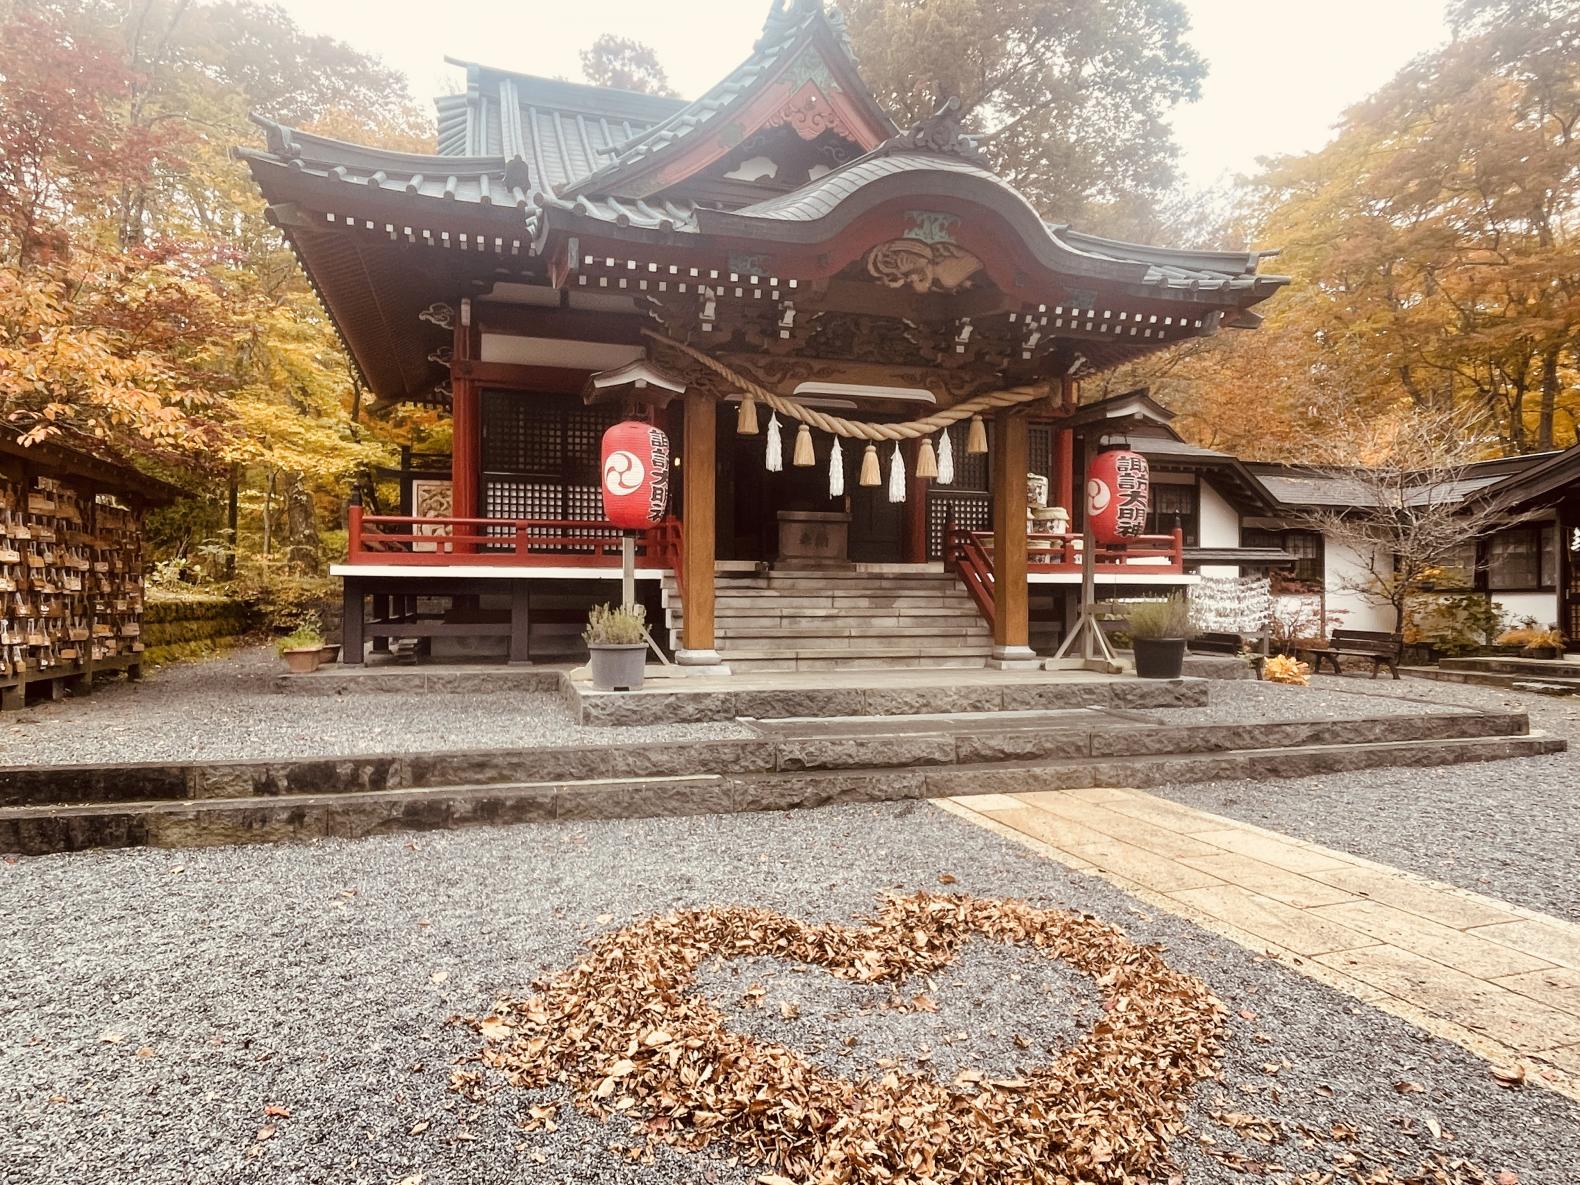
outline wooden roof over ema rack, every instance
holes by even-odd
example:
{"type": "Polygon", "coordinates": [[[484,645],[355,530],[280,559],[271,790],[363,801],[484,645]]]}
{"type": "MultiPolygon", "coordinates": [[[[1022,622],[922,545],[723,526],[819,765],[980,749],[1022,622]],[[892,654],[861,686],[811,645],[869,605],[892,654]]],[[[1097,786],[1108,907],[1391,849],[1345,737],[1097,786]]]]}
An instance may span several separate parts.
{"type": "MultiPolygon", "coordinates": [[[[266,147],[240,150],[371,390],[383,402],[444,400],[455,313],[466,297],[510,307],[517,334],[641,343],[642,325],[724,360],[737,372],[787,394],[800,382],[862,382],[930,390],[941,407],[982,392],[1092,373],[1186,338],[1260,323],[1252,308],[1288,280],[1256,272],[1264,253],[1182,251],[1107,240],[1046,220],[993,170],[960,125],[956,100],[903,132],[892,124],[859,76],[839,15],[816,0],[777,0],[750,56],[714,88],[690,103],[467,65],[467,93],[439,101],[439,151],[431,155],[388,152],[335,141],[260,119],[266,147]],[[550,327],[569,313],[584,322],[578,333],[550,327]]],[[[684,361],[650,348],[666,367],[684,361]]]]}

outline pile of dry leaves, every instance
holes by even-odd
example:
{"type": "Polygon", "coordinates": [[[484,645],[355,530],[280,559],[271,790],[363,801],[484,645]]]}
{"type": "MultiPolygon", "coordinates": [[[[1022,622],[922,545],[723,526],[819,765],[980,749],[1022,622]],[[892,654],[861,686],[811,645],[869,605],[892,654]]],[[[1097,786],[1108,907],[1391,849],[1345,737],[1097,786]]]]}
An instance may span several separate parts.
{"type": "Polygon", "coordinates": [[[1191,1086],[1212,1072],[1224,1010],[1202,982],[1168,967],[1156,948],[1131,944],[1118,929],[1097,920],[1016,901],[916,894],[888,898],[866,925],[810,924],[757,908],[709,908],[649,919],[596,939],[587,955],[533,998],[477,1023],[487,1042],[483,1060],[527,1089],[562,1083],[580,1108],[598,1117],[624,1113],[652,1138],[691,1150],[714,1144],[788,1179],[821,1184],[879,1181],[1009,1185],[1020,1182],[1121,1184],[1151,1178],[1168,1167],[1167,1144],[1180,1129],[1191,1086]],[[696,971],[707,959],[771,956],[821,967],[832,975],[862,983],[886,982],[943,968],[971,935],[1031,946],[1092,976],[1104,995],[1103,1013],[1087,1035],[1052,1063],[1010,1080],[963,1073],[953,1085],[895,1070],[878,1079],[834,1077],[789,1048],[732,1031],[712,1003],[688,993],[696,971]]]}

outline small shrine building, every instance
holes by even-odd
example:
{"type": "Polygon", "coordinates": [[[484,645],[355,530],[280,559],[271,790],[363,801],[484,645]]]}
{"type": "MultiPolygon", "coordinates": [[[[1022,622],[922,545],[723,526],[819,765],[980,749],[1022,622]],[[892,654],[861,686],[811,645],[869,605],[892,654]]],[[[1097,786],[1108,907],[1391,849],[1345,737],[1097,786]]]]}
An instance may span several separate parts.
{"type": "MultiPolygon", "coordinates": [[[[870,583],[948,567],[991,635],[980,662],[1028,662],[1034,590],[1079,581],[1077,480],[1085,444],[1128,421],[1094,416],[1077,399],[1080,381],[1179,341],[1259,324],[1254,308],[1287,280],[1259,273],[1260,253],[1172,250],[1099,238],[1046,219],[994,171],[960,125],[955,101],[914,127],[897,128],[864,85],[838,15],[814,0],[777,0],[749,57],[698,100],[685,102],[468,65],[466,93],[440,100],[437,152],[413,155],[356,146],[262,120],[266,146],[242,151],[277,226],[293,247],[378,406],[415,402],[449,409],[452,453],[403,465],[400,507],[351,506],[346,582],[346,662],[362,661],[362,637],[491,635],[513,660],[534,659],[533,618],[609,597],[621,542],[601,511],[599,439],[610,423],[635,417],[662,427],[672,442],[671,514],[643,535],[637,553],[645,590],[675,629],[679,661],[703,666],[732,656],[717,630],[720,586],[777,572],[857,573],[870,583]],[[1028,528],[1028,473],[1034,500],[1050,510],[1028,528]]],[[[1185,577],[1184,541],[1175,530],[1104,548],[1094,559],[1105,581],[1152,584],[1185,577]]]]}

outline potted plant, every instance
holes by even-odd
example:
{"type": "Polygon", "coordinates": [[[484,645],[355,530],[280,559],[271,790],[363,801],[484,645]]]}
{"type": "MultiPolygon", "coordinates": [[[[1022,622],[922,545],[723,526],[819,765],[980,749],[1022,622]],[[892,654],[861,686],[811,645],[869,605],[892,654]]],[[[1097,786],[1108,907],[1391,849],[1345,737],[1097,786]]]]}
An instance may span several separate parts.
{"type": "Polygon", "coordinates": [[[1497,637],[1495,644],[1500,647],[1518,647],[1520,656],[1527,658],[1552,660],[1560,657],[1565,641],[1557,628],[1542,629],[1535,626],[1534,622],[1529,622],[1523,626],[1505,631],[1497,637]]]}
{"type": "Polygon", "coordinates": [[[277,651],[284,658],[291,673],[298,674],[311,673],[317,669],[323,658],[324,639],[318,628],[308,625],[303,625],[277,642],[277,651]]]}
{"type": "Polygon", "coordinates": [[[638,690],[643,684],[647,647],[644,623],[645,609],[638,605],[627,605],[617,608],[604,604],[592,607],[583,637],[588,645],[592,683],[601,691],[638,690]]]}
{"type": "Polygon", "coordinates": [[[1126,613],[1137,675],[1142,678],[1175,679],[1181,677],[1187,641],[1195,633],[1190,623],[1188,602],[1182,594],[1175,594],[1162,601],[1137,602],[1126,607],[1126,613]]]}

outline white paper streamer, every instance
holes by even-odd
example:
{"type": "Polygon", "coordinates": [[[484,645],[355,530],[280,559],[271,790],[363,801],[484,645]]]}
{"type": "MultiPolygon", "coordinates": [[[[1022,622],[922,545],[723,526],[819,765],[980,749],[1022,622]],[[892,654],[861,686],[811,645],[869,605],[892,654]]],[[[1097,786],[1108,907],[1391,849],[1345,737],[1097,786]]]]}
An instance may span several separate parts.
{"type": "Polygon", "coordinates": [[[835,435],[830,456],[829,485],[829,498],[838,498],[843,496],[845,475],[842,451],[839,437],[835,435]]]}
{"type": "Polygon", "coordinates": [[[781,472],[783,465],[781,427],[776,414],[771,414],[767,433],[766,456],[766,468],[768,472],[781,472]]]}
{"type": "Polygon", "coordinates": [[[905,499],[905,485],[906,477],[904,461],[897,441],[892,455],[888,497],[889,503],[903,503],[905,499]]]}
{"type": "Polygon", "coordinates": [[[940,438],[937,450],[937,464],[938,474],[936,480],[938,484],[946,485],[952,484],[954,473],[951,442],[949,432],[947,427],[940,432],[940,438]]]}

